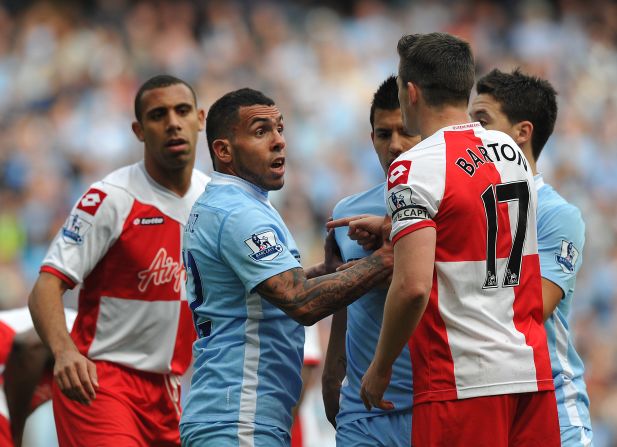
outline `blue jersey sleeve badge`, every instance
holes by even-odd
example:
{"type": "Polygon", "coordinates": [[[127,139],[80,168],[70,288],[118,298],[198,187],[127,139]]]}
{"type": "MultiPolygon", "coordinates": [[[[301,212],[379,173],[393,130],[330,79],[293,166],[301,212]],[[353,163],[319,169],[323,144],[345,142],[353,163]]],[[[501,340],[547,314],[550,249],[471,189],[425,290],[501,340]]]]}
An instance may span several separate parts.
{"type": "Polygon", "coordinates": [[[562,240],[561,250],[560,253],[556,254],[556,261],[560,266],[565,273],[573,273],[574,271],[579,254],[579,252],[574,245],[573,242],[562,240]]]}
{"type": "Polygon", "coordinates": [[[283,246],[277,242],[277,241],[274,231],[270,230],[259,233],[255,233],[251,235],[251,238],[244,240],[245,244],[254,252],[248,255],[255,261],[269,261],[275,259],[283,250],[283,246]]]}

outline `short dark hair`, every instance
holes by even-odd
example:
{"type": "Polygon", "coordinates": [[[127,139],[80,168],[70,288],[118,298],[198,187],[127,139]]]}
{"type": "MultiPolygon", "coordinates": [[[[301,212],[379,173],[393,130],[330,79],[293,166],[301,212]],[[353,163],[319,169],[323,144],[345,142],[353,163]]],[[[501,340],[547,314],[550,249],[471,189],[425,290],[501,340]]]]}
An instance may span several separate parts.
{"type": "Polygon", "coordinates": [[[391,75],[380,85],[374,94],[373,97],[370,110],[370,120],[371,128],[374,129],[374,115],[376,109],[391,110],[395,110],[400,108],[398,96],[398,88],[395,75],[391,75]]]}
{"type": "Polygon", "coordinates": [[[532,155],[536,161],[539,157],[541,152],[548,139],[553,132],[558,110],[556,98],[557,93],[553,87],[547,80],[524,74],[517,68],[511,73],[504,73],[496,68],[478,80],[476,88],[478,94],[489,94],[501,105],[501,109],[512,125],[525,120],[532,122],[533,130],[531,141],[532,155]]]}
{"type": "Polygon", "coordinates": [[[239,119],[239,108],[257,105],[274,106],[275,102],[261,92],[250,88],[243,88],[228,93],[223,96],[213,103],[208,112],[206,120],[206,132],[207,142],[214,169],[216,170],[216,159],[213,149],[213,143],[216,139],[223,138],[231,138],[232,134],[232,129],[239,119]]]}
{"type": "Polygon", "coordinates": [[[412,34],[403,36],[398,42],[397,50],[400,57],[399,74],[403,85],[412,82],[421,88],[424,99],[429,106],[437,107],[445,105],[453,105],[468,104],[470,94],[473,87],[475,75],[475,66],[472,51],[468,43],[454,36],[444,33],[432,33],[428,34],[412,34]]]}
{"type": "Polygon", "coordinates": [[[181,84],[185,85],[191,92],[196,106],[197,104],[197,100],[195,92],[191,86],[186,82],[174,76],[165,74],[152,77],[142,84],[135,97],[134,104],[134,108],[135,116],[138,122],[141,122],[142,113],[143,113],[141,101],[143,94],[147,91],[159,88],[167,87],[172,85],[181,84]]]}

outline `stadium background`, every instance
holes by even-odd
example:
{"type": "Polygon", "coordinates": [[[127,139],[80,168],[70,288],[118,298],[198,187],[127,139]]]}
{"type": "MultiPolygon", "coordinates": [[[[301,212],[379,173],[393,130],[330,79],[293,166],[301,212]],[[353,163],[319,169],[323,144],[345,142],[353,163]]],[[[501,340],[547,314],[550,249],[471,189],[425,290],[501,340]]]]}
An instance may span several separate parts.
{"type": "MultiPolygon", "coordinates": [[[[475,51],[478,76],[495,67],[507,70],[519,65],[525,71],[548,78],[559,92],[559,114],[556,129],[538,164],[547,181],[581,210],[587,226],[584,262],[578,281],[572,318],[578,349],[586,364],[596,447],[617,446],[617,125],[617,2],[606,0],[502,1],[396,1],[385,3],[372,0],[320,1],[131,1],[127,0],[47,1],[0,0],[0,309],[24,305],[46,248],[74,202],[88,185],[113,169],[141,158],[141,148],[130,129],[134,94],[140,83],[149,76],[167,71],[195,85],[200,105],[206,108],[223,93],[246,85],[261,90],[275,99],[285,118],[288,157],[285,189],[271,196],[301,247],[305,267],[321,259],[325,220],[338,199],[381,181],[383,174],[371,147],[368,115],[371,97],[378,84],[397,69],[396,41],[403,33],[446,31],[467,39],[475,51]]],[[[325,417],[319,414],[317,389],[307,403],[314,413],[313,444],[333,445],[325,417]]],[[[197,165],[207,173],[212,169],[202,136],[197,165]]],[[[323,344],[327,342],[328,321],[318,323],[323,344]]]]}

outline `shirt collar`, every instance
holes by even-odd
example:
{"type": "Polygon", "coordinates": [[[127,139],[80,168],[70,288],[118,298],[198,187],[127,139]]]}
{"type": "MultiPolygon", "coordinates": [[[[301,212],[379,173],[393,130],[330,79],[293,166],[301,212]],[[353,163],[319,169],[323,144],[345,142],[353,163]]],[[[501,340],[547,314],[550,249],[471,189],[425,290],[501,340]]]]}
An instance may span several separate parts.
{"type": "Polygon", "coordinates": [[[260,187],[237,176],[220,173],[215,171],[211,173],[211,180],[210,185],[233,185],[238,187],[258,200],[267,204],[270,204],[268,197],[268,191],[260,187]]]}
{"type": "Polygon", "coordinates": [[[538,190],[543,186],[545,185],[544,178],[543,180],[543,175],[540,173],[539,173],[534,176],[534,182],[536,189],[537,190],[538,190]]]}

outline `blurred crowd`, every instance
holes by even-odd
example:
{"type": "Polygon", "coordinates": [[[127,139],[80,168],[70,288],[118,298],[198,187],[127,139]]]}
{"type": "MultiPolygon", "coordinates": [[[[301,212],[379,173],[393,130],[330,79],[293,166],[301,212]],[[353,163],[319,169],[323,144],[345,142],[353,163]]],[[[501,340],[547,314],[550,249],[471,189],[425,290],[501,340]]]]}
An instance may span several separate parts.
{"type": "MultiPolygon", "coordinates": [[[[325,222],[338,199],[382,181],[383,174],[370,144],[369,102],[378,84],[397,69],[396,42],[403,33],[445,31],[467,39],[475,51],[479,76],[496,67],[506,71],[519,65],[523,70],[549,79],[559,92],[559,114],[555,131],[540,159],[539,170],[565,198],[580,208],[588,229],[582,268],[577,285],[572,318],[578,349],[586,364],[596,446],[617,446],[617,199],[617,2],[609,0],[493,1],[301,1],[132,1],[128,0],[72,1],[0,1],[0,309],[24,305],[47,247],[75,201],[91,183],[112,170],[140,158],[141,146],[131,131],[134,93],[142,81],[154,74],[170,72],[195,86],[200,105],[206,108],[227,91],[246,86],[262,90],[276,101],[286,120],[288,163],[285,188],[271,196],[298,241],[306,267],[321,258],[325,222]]],[[[198,167],[207,172],[212,169],[203,137],[198,154],[198,167]]],[[[328,322],[320,324],[323,341],[327,340],[328,322]]]]}

